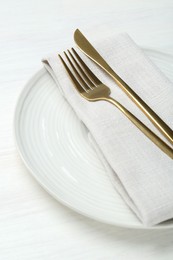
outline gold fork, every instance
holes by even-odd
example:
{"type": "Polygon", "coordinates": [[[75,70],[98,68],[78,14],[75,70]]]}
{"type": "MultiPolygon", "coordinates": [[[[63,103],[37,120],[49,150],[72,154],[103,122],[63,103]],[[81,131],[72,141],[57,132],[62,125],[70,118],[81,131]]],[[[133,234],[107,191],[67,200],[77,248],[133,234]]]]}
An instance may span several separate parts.
{"type": "Polygon", "coordinates": [[[76,51],[72,47],[72,52],[68,50],[68,55],[64,51],[65,56],[69,63],[73,72],[73,74],[60,54],[59,56],[66,70],[76,89],[82,97],[90,101],[106,101],[112,104],[118,108],[138,129],[142,132],[156,145],[166,154],[173,160],[173,149],[170,147],[161,139],[145,125],[121,104],[110,96],[111,90],[105,85],[97,78],[80,57],[76,51]]]}

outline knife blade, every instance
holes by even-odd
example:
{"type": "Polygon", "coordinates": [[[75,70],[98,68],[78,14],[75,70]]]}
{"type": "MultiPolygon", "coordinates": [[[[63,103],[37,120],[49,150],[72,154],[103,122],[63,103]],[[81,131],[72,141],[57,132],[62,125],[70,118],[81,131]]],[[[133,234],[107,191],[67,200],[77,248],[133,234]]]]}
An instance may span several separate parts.
{"type": "Polygon", "coordinates": [[[85,54],[92,60],[112,77],[117,84],[130,98],[144,113],[155,126],[167,139],[172,145],[173,143],[173,130],[155,113],[130,87],[127,83],[124,82],[122,78],[120,78],[117,74],[109,65],[104,59],[91,44],[87,39],[81,32],[78,28],[74,33],[74,40],[77,45],[81,51],[85,54]]]}

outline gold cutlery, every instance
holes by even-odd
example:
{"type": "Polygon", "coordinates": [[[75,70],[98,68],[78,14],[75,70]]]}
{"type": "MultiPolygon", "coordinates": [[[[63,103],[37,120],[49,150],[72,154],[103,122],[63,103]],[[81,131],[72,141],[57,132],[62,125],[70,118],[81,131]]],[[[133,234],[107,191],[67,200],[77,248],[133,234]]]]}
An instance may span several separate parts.
{"type": "Polygon", "coordinates": [[[145,114],[149,119],[165,137],[173,144],[173,131],[156,113],[138,96],[116,73],[108,64],[103,58],[91,44],[79,30],[80,29],[77,29],[74,34],[74,39],[78,47],[91,59],[104,70],[114,79],[117,84],[131,99],[145,114]]]}
{"type": "Polygon", "coordinates": [[[129,111],[117,101],[110,97],[111,90],[99,80],[88,67],[72,47],[72,52],[68,50],[68,55],[64,51],[65,56],[68,61],[70,68],[64,60],[60,54],[59,56],[66,70],[76,89],[82,97],[90,101],[106,101],[112,104],[118,108],[126,117],[156,145],[166,154],[173,159],[173,150],[161,139],[146,126],[137,118],[129,111]]]}

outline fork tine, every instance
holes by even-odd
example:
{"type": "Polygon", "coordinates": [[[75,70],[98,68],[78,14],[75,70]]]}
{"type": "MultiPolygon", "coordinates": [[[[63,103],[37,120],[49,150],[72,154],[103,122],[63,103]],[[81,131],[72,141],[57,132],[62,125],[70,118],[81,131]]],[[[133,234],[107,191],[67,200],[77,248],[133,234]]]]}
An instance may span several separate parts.
{"type": "Polygon", "coordinates": [[[72,50],[75,56],[80,63],[81,64],[88,75],[94,83],[96,85],[103,83],[97,78],[95,74],[93,74],[93,73],[89,68],[84,62],[75,50],[73,47],[72,50]]]}
{"type": "Polygon", "coordinates": [[[77,70],[68,56],[64,50],[64,53],[73,70],[78,80],[79,80],[83,87],[85,91],[91,90],[90,89],[90,88],[83,79],[77,70]]]}
{"type": "Polygon", "coordinates": [[[77,61],[73,55],[70,51],[69,49],[68,52],[70,56],[76,65],[76,66],[80,72],[82,76],[85,80],[91,89],[93,89],[95,86],[91,80],[89,78],[82,68],[77,61]]]}
{"type": "Polygon", "coordinates": [[[81,93],[83,93],[85,91],[80,84],[76,79],[72,73],[63,59],[59,53],[58,55],[66,70],[68,74],[74,85],[78,92],[79,91],[81,93]]]}

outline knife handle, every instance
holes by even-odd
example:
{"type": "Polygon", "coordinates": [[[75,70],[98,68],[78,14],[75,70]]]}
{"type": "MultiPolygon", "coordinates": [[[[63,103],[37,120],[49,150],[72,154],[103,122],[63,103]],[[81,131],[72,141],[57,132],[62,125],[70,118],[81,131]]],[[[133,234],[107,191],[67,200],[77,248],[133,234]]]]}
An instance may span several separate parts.
{"type": "Polygon", "coordinates": [[[130,97],[132,101],[134,101],[137,106],[142,110],[149,119],[164,136],[166,137],[169,142],[173,144],[173,131],[157,114],[140,98],[124,81],[112,70],[108,72],[122,90],[130,97]]]}

